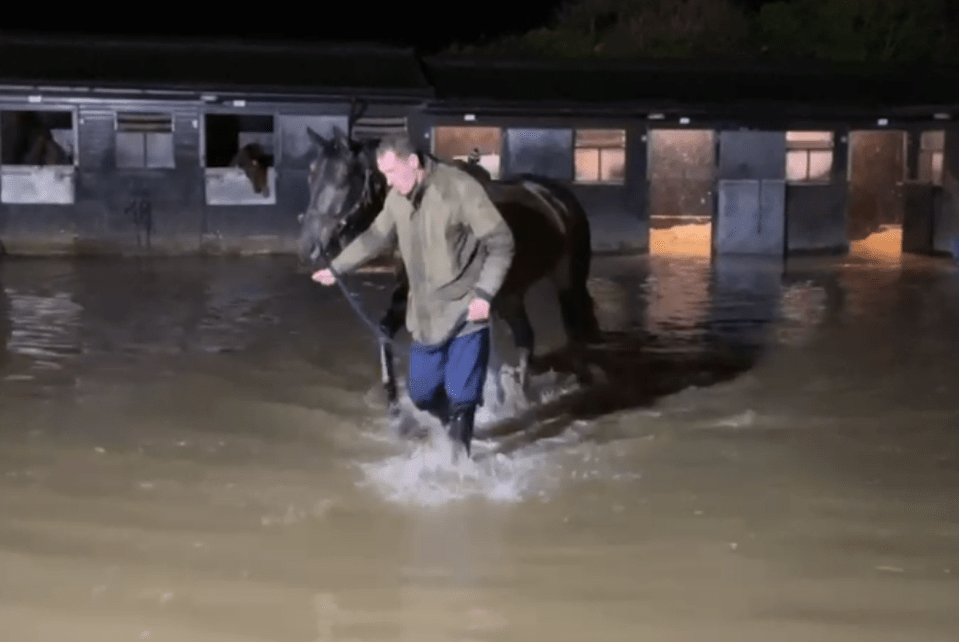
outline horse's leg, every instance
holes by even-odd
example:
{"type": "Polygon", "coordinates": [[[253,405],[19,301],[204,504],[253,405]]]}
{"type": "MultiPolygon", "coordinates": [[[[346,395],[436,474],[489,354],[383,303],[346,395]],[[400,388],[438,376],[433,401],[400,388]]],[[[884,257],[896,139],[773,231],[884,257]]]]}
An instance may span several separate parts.
{"type": "Polygon", "coordinates": [[[503,298],[498,307],[499,314],[509,327],[512,334],[518,353],[517,382],[524,394],[529,390],[527,389],[530,362],[534,352],[535,344],[535,336],[533,328],[525,308],[523,297],[519,294],[503,298]]]}
{"type": "Polygon", "coordinates": [[[505,401],[505,391],[502,384],[502,375],[504,364],[501,353],[497,348],[497,344],[500,328],[497,322],[502,319],[498,311],[492,310],[489,319],[490,341],[490,352],[487,367],[487,377],[484,389],[483,401],[481,405],[491,409],[497,405],[502,406],[505,401]],[[489,400],[496,399],[495,405],[489,400]]]}
{"type": "Polygon", "coordinates": [[[393,292],[389,306],[380,323],[380,328],[387,340],[380,340],[380,355],[382,375],[382,382],[386,392],[390,415],[396,417],[400,411],[397,401],[397,386],[394,365],[394,357],[391,342],[398,332],[405,324],[405,319],[407,303],[408,283],[405,279],[400,279],[393,292]]]}
{"type": "Polygon", "coordinates": [[[585,360],[585,347],[588,342],[598,340],[600,336],[600,328],[595,312],[594,302],[587,286],[589,256],[584,257],[573,255],[565,259],[553,274],[552,280],[556,289],[561,316],[567,335],[571,352],[573,369],[581,385],[590,385],[594,380],[585,360]]]}
{"type": "Polygon", "coordinates": [[[557,292],[560,310],[569,339],[572,343],[583,344],[598,340],[600,335],[598,321],[595,315],[594,303],[592,297],[584,285],[576,284],[571,286],[557,285],[557,292]]]}

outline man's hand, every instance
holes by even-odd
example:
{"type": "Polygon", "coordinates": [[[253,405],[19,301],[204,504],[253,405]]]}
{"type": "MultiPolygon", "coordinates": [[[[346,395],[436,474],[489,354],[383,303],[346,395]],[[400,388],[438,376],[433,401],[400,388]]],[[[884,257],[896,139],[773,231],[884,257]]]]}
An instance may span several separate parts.
{"type": "Polygon", "coordinates": [[[474,298],[469,305],[468,316],[469,321],[480,322],[487,320],[489,318],[490,310],[490,303],[481,298],[474,298]]]}
{"type": "Polygon", "coordinates": [[[312,275],[312,279],[317,282],[323,285],[329,286],[334,284],[336,280],[332,272],[328,269],[323,269],[316,272],[312,275]]]}

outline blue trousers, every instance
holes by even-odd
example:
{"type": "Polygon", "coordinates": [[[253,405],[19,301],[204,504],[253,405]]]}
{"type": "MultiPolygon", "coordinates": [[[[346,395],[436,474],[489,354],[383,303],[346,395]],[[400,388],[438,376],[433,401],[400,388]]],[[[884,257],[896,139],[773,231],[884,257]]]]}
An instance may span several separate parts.
{"type": "Polygon", "coordinates": [[[452,408],[483,405],[483,392],[490,352],[490,333],[488,327],[463,336],[456,337],[440,347],[427,347],[413,342],[410,349],[408,387],[411,401],[419,408],[445,420],[452,408]]]}

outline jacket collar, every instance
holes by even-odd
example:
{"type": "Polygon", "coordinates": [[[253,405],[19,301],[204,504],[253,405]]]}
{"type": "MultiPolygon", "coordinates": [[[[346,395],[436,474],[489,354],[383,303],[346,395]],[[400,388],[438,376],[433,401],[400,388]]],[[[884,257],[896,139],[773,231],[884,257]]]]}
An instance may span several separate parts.
{"type": "Polygon", "coordinates": [[[407,197],[413,206],[414,211],[418,209],[425,193],[429,186],[434,175],[437,163],[436,159],[426,154],[423,165],[424,173],[424,177],[422,181],[418,183],[407,197]]]}

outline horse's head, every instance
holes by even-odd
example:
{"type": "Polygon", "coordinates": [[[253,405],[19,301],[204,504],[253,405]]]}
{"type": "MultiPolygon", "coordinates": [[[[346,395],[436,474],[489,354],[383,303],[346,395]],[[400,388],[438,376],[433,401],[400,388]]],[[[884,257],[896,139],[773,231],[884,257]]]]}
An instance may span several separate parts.
{"type": "Polygon", "coordinates": [[[254,192],[269,198],[268,168],[271,160],[258,143],[249,143],[243,147],[235,157],[232,164],[241,168],[250,180],[254,188],[254,192]]]}
{"type": "Polygon", "coordinates": [[[299,246],[301,259],[315,261],[320,258],[332,259],[358,235],[366,229],[381,209],[385,198],[385,181],[375,165],[375,154],[370,145],[351,141],[339,128],[328,140],[307,127],[316,157],[310,165],[309,190],[309,203],[306,211],[300,215],[301,231],[299,246]]]}

